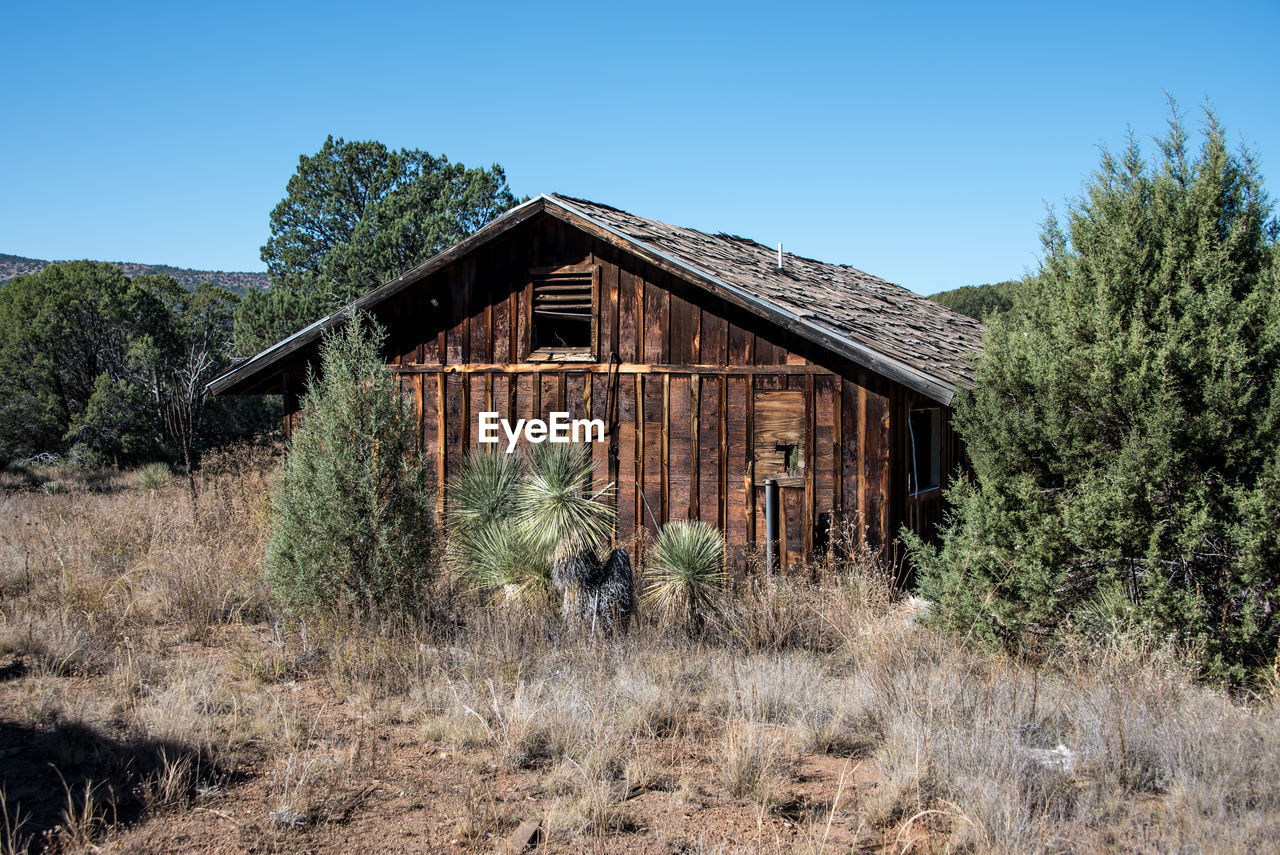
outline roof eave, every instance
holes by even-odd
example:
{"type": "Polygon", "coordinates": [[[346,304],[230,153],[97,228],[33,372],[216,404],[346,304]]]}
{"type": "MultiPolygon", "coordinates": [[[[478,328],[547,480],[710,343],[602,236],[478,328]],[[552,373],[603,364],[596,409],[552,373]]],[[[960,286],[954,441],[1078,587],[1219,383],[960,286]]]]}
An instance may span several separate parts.
{"type": "Polygon", "coordinates": [[[398,293],[417,281],[543,210],[547,196],[541,195],[507,211],[465,239],[374,289],[346,306],[316,321],[229,370],[206,385],[206,391],[212,395],[233,394],[252,383],[256,377],[307,345],[319,339],[325,332],[346,320],[353,311],[369,308],[398,293]]]}

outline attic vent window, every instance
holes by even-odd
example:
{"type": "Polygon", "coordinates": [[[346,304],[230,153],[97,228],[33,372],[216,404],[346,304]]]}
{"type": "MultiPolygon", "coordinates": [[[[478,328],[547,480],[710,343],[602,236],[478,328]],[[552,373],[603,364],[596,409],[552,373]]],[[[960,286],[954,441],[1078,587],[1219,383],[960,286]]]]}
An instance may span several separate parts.
{"type": "Polygon", "coordinates": [[[533,271],[531,304],[530,359],[536,361],[594,361],[597,320],[598,267],[591,265],[578,265],[572,267],[533,271]]]}

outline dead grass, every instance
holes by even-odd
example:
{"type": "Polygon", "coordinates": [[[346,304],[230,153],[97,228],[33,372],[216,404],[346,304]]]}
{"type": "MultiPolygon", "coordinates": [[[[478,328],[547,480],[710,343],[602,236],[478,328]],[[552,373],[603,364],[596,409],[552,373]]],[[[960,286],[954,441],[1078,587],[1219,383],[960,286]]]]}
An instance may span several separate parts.
{"type": "Polygon", "coordinates": [[[50,846],[80,852],[110,841],[126,848],[485,851],[530,815],[541,819],[545,851],[940,851],[1047,852],[1116,850],[1246,852],[1269,848],[1280,832],[1280,722],[1274,697],[1232,697],[1198,685],[1174,652],[1143,638],[1063,651],[1046,667],[978,654],[919,625],[872,559],[857,555],[799,575],[756,575],[733,591],[701,637],[690,639],[643,620],[626,637],[596,641],[566,634],[552,610],[492,606],[442,582],[437,619],[412,628],[346,617],[340,624],[306,627],[275,611],[260,578],[270,455],[255,451],[208,461],[192,504],[186,482],[59,470],[0,478],[0,724],[0,758],[17,772],[4,780],[0,853],[50,846]],[[37,793],[15,776],[54,768],[67,782],[37,793]]]}

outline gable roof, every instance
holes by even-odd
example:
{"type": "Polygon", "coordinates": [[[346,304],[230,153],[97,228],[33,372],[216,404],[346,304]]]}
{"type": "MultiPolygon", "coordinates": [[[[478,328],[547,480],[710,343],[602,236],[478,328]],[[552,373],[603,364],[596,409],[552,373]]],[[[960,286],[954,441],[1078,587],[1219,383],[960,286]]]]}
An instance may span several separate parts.
{"type": "Polygon", "coordinates": [[[746,239],[725,234],[710,234],[642,218],[609,206],[567,196],[544,194],[506,212],[466,239],[226,372],[208,385],[212,394],[243,392],[286,357],[320,338],[325,330],[341,324],[354,309],[369,309],[537,214],[545,212],[724,298],[728,302],[763,316],[836,355],[881,374],[947,405],[958,389],[972,384],[972,372],[965,356],[980,347],[982,324],[906,289],[846,265],[829,264],[786,253],[782,270],[777,269],[777,251],[746,239]]]}

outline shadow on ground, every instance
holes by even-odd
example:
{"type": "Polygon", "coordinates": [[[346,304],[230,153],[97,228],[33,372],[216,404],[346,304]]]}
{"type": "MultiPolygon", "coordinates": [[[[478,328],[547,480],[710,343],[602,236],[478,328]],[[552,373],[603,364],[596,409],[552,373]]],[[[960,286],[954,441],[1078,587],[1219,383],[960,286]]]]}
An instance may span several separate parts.
{"type": "Polygon", "coordinates": [[[44,849],[61,834],[68,842],[87,842],[113,826],[135,823],[151,805],[190,800],[198,783],[218,778],[217,769],[196,751],[178,744],[151,740],[118,740],[80,722],[63,722],[44,730],[0,720],[0,785],[4,798],[4,814],[0,818],[0,848],[10,843],[33,852],[44,849]]]}

